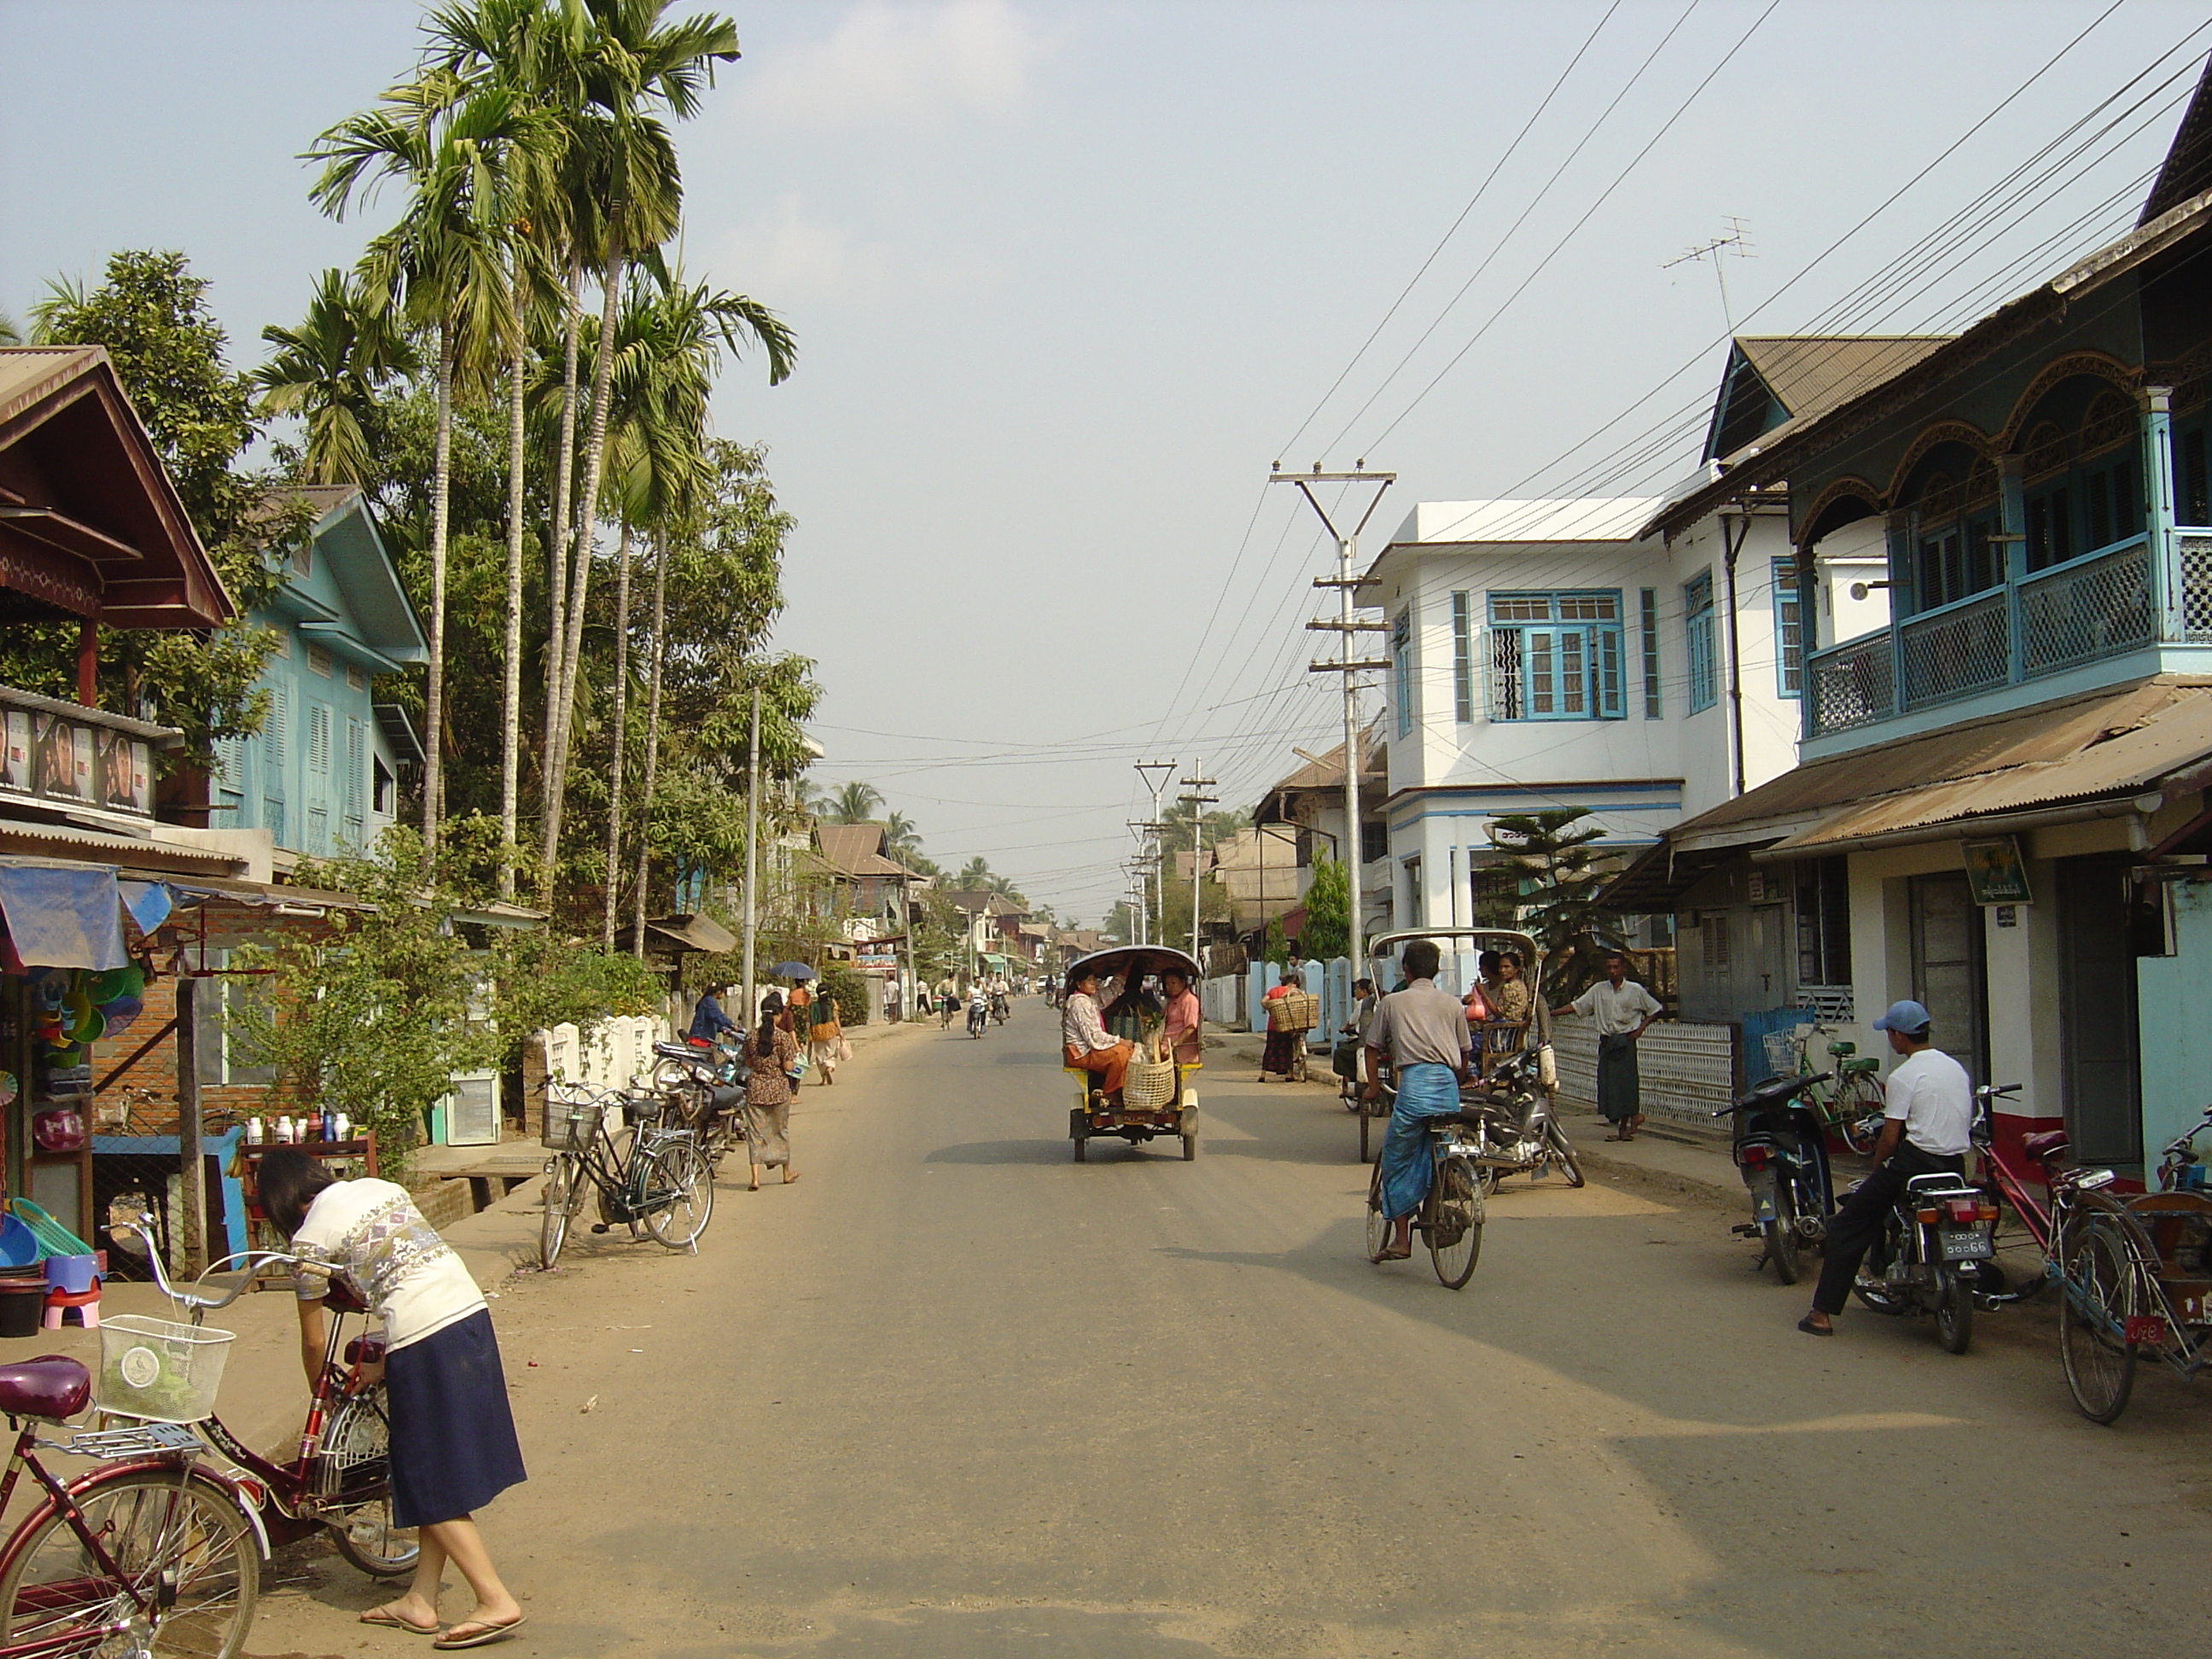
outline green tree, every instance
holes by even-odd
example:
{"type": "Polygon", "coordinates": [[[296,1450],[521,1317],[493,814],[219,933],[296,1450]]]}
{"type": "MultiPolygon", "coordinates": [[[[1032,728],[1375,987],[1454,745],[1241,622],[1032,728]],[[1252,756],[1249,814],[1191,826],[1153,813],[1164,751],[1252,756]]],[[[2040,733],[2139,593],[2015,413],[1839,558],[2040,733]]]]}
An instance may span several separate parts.
{"type": "Polygon", "coordinates": [[[1601,974],[1604,954],[1624,948],[1613,915],[1597,903],[1597,896],[1615,873],[1612,858],[1594,849],[1605,833],[1601,826],[1583,823],[1591,816],[1588,809],[1548,809],[1536,813],[1504,815],[1492,821],[1489,832],[1492,844],[1509,854],[1504,865],[1521,879],[1526,897],[1522,924],[1545,950],[1544,978],[1547,996],[1557,1000],[1578,994],[1601,974]]]}
{"type": "Polygon", "coordinates": [[[846,825],[870,822],[884,804],[884,798],[873,785],[854,779],[840,785],[830,795],[829,817],[834,822],[846,825]]]}
{"type": "MultiPolygon", "coordinates": [[[[179,252],[125,251],[111,256],[98,289],[58,281],[32,311],[34,343],[104,346],[238,612],[236,620],[209,633],[103,630],[100,651],[104,696],[132,713],[144,712],[185,732],[185,747],[163,756],[164,766],[212,769],[214,741],[258,730],[264,701],[254,684],[273,641],[269,631],[246,619],[280,587],[283,577],[265,550],[303,533],[312,514],[273,498],[268,478],[240,469],[240,459],[258,434],[252,382],[227,365],[227,338],[206,301],[206,280],[193,276],[179,252]]],[[[75,692],[75,624],[36,624],[12,629],[0,649],[0,678],[28,690],[70,699],[75,692]]]]}
{"type": "Polygon", "coordinates": [[[1349,896],[1347,876],[1343,866],[1323,854],[1315,854],[1310,883],[1304,899],[1306,919],[1301,945],[1306,956],[1327,961],[1343,956],[1349,947],[1348,904],[1349,896]]]}
{"type": "Polygon", "coordinates": [[[303,426],[300,475],[308,483],[367,484],[377,473],[374,455],[378,436],[378,392],[392,380],[415,374],[420,365],[412,345],[390,309],[363,292],[358,276],[330,268],[318,276],[305,318],[295,327],[271,325],[262,330],[262,338],[277,350],[250,376],[260,391],[259,409],[265,415],[298,416],[303,426]]]}

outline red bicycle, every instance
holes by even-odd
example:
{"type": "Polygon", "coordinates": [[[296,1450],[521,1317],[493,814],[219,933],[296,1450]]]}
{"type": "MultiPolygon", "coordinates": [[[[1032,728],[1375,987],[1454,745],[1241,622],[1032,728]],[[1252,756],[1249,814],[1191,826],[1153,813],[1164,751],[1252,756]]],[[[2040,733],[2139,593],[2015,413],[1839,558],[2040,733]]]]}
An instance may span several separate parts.
{"type": "MultiPolygon", "coordinates": [[[[255,1452],[212,1414],[193,1425],[205,1442],[240,1471],[230,1478],[251,1505],[270,1543],[282,1546],[326,1530],[341,1555],[358,1570],[379,1578],[401,1578],[412,1573],[420,1551],[416,1531],[392,1526],[388,1474],[389,1427],[382,1376],[383,1339],[365,1333],[346,1337],[345,1321],[368,1311],[341,1279],[331,1279],[326,1306],[332,1315],[320,1376],[312,1394],[295,1458],[282,1464],[255,1452]]],[[[206,1311],[228,1306],[243,1293],[266,1267],[295,1265],[299,1258],[272,1252],[249,1252],[214,1263],[191,1286],[173,1287],[149,1238],[148,1259],[157,1286],[198,1326],[206,1311]],[[234,1279],[220,1295],[202,1287],[234,1279]]]]}

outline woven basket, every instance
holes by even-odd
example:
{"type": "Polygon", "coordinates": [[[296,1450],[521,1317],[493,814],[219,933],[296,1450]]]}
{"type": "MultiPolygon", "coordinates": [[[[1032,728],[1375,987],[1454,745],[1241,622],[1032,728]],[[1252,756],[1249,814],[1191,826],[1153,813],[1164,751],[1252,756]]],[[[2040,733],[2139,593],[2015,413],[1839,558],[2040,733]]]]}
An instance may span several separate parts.
{"type": "Polygon", "coordinates": [[[1319,1000],[1312,993],[1288,992],[1268,1005],[1268,1025],[1272,1031],[1301,1031],[1313,1029],[1318,1022],[1319,1000]]]}
{"type": "Polygon", "coordinates": [[[1171,1103],[1176,1097],[1176,1066],[1171,1062],[1133,1061],[1128,1066],[1124,1079],[1123,1097],[1126,1107],[1133,1110],[1155,1110],[1171,1103]]]}

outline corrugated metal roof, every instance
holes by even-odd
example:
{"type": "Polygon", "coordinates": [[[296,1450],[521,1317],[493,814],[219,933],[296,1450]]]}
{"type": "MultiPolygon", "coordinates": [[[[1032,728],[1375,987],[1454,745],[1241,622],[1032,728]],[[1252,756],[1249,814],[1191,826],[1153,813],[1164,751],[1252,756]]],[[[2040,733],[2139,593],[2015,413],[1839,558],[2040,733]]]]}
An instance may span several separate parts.
{"type": "Polygon", "coordinates": [[[1734,342],[1791,416],[1801,419],[1820,414],[1910,366],[1953,337],[1947,336],[1875,336],[1739,337],[1734,342]]]}
{"type": "Polygon", "coordinates": [[[183,865],[210,872],[229,872],[240,867],[246,860],[235,855],[200,848],[29,820],[0,818],[0,846],[39,845],[76,848],[100,855],[100,860],[156,872],[164,865],[183,865]]]}
{"type": "Polygon", "coordinates": [[[2172,781],[2196,788],[2212,756],[2212,680],[2164,676],[1998,720],[1970,724],[1807,763],[1675,829],[1668,838],[1680,849],[1770,842],[1775,851],[1813,854],[1867,838],[1926,828],[1933,834],[1979,817],[2142,793],[2172,781]]]}

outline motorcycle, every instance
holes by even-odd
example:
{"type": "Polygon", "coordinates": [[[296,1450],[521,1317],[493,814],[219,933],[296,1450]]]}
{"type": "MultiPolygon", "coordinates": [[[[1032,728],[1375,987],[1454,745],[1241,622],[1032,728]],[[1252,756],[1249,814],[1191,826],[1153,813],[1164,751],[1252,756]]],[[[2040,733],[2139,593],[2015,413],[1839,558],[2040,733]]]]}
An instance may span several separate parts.
{"type": "Polygon", "coordinates": [[[1007,999],[1004,994],[994,991],[992,994],[990,1005],[990,1016],[996,1024],[1004,1025],[1010,1016],[1010,1009],[1007,999]]]}
{"type": "Polygon", "coordinates": [[[1495,1192],[1503,1177],[1525,1172],[1540,1180],[1556,1164],[1570,1188],[1582,1188],[1585,1178],[1562,1127],[1552,1115],[1549,1099],[1541,1084],[1541,1052],[1533,1048],[1503,1062],[1491,1074],[1482,1091],[1464,1096],[1464,1109],[1475,1116],[1478,1149],[1473,1155],[1486,1195],[1495,1192]]]}
{"type": "Polygon", "coordinates": [[[969,1003],[967,1012],[967,1030],[971,1037],[979,1039],[984,1035],[987,1019],[987,1005],[980,1000],[969,1003]]]}
{"type": "Polygon", "coordinates": [[[1829,1079],[1830,1073],[1768,1079],[1712,1116],[1733,1115],[1731,1152],[1752,1200],[1753,1221],[1731,1227],[1733,1234],[1760,1238],[1765,1251],[1753,1270],[1771,1261],[1781,1284],[1795,1284],[1802,1275],[1802,1251],[1820,1249],[1836,1207],[1824,1130],[1819,1112],[1805,1097],[1811,1088],[1829,1079]]]}
{"type": "Polygon", "coordinates": [[[1998,1212],[1985,1194],[1962,1176],[1937,1172],[1911,1177],[1852,1289],[1861,1302],[1871,1310],[1893,1316],[1926,1313],[1935,1316],[1939,1342],[1948,1352],[1962,1355],[1968,1348],[1980,1269],[1994,1255],[1993,1227],[1998,1212]]]}

